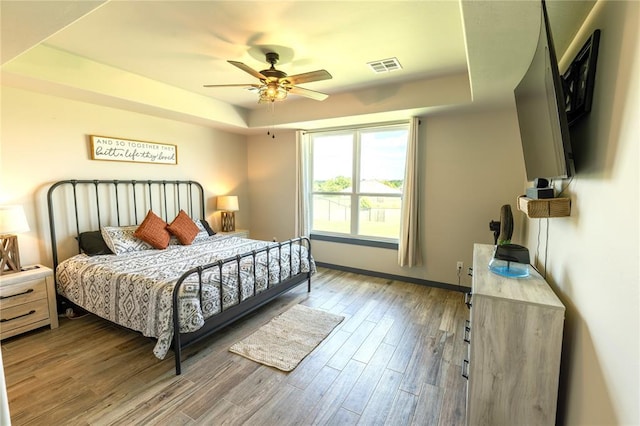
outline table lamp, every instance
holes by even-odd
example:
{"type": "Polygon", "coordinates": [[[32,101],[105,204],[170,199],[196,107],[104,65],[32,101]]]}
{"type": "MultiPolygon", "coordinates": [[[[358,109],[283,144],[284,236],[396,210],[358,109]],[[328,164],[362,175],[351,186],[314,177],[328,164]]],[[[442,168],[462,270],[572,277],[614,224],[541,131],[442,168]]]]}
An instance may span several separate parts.
{"type": "Polygon", "coordinates": [[[15,272],[19,272],[21,268],[17,238],[17,233],[27,232],[30,230],[23,207],[18,205],[9,205],[5,206],[0,206],[0,275],[15,272]]]}
{"type": "Polygon", "coordinates": [[[221,216],[221,220],[222,232],[230,232],[235,231],[235,211],[239,211],[238,196],[219,196],[217,199],[217,209],[222,211],[221,216]]]}

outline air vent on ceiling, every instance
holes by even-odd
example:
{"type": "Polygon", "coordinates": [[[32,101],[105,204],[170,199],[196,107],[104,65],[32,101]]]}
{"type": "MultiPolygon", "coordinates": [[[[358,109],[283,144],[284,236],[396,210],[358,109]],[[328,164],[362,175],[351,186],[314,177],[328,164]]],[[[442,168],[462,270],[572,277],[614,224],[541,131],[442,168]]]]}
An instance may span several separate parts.
{"type": "Polygon", "coordinates": [[[396,57],[386,59],[366,63],[368,64],[375,73],[381,73],[393,71],[398,70],[403,68],[396,57]]]}

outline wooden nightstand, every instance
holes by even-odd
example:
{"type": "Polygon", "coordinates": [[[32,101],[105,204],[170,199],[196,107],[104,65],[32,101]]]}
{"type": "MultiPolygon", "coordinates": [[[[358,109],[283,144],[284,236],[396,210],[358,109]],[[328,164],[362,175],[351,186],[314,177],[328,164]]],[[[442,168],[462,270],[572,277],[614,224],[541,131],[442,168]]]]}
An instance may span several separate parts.
{"type": "Polygon", "coordinates": [[[0,331],[0,339],[4,339],[41,327],[49,325],[52,329],[58,327],[58,320],[55,288],[52,269],[42,265],[34,265],[38,268],[0,276],[0,316],[1,320],[0,331]]]}
{"type": "Polygon", "coordinates": [[[223,232],[218,232],[219,234],[233,236],[241,238],[249,238],[249,230],[243,229],[236,229],[235,231],[223,232]]]}

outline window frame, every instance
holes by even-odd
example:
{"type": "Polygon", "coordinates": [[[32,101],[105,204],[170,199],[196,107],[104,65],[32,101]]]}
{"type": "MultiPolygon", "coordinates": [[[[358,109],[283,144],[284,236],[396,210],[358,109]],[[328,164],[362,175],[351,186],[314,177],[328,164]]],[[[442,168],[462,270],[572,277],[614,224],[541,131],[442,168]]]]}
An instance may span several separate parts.
{"type": "MultiPolygon", "coordinates": [[[[398,198],[400,202],[400,210],[402,210],[402,200],[404,196],[404,184],[401,194],[366,192],[360,192],[362,137],[362,133],[374,133],[378,131],[406,130],[409,135],[409,122],[399,122],[390,124],[383,124],[333,130],[322,130],[310,132],[309,167],[309,187],[310,235],[312,239],[351,244],[394,249],[398,249],[399,235],[394,238],[359,234],[358,229],[360,225],[360,198],[365,197],[379,197],[398,198]],[[352,162],[351,166],[352,192],[343,194],[337,192],[315,191],[313,187],[314,179],[314,152],[315,136],[352,135],[352,162]],[[348,234],[344,233],[313,229],[314,220],[313,216],[314,208],[314,200],[316,195],[350,195],[350,230],[348,234]]],[[[404,166],[406,171],[406,158],[404,166]]]]}

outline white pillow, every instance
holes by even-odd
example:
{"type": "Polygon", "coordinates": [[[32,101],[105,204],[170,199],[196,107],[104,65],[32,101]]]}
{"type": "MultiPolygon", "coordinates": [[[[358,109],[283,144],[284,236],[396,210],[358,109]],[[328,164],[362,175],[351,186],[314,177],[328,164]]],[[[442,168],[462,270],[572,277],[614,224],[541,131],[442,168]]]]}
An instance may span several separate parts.
{"type": "Polygon", "coordinates": [[[200,220],[194,220],[194,222],[198,228],[199,232],[194,239],[192,243],[197,243],[202,242],[208,240],[210,235],[209,234],[202,224],[200,220]]]}
{"type": "Polygon", "coordinates": [[[104,227],[101,229],[101,233],[106,244],[116,255],[138,251],[153,249],[151,245],[134,236],[134,233],[138,227],[138,225],[132,225],[134,226],[116,227],[104,227]]]}

